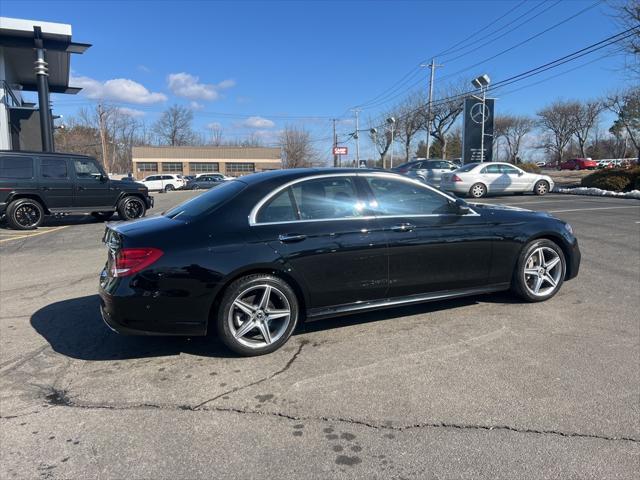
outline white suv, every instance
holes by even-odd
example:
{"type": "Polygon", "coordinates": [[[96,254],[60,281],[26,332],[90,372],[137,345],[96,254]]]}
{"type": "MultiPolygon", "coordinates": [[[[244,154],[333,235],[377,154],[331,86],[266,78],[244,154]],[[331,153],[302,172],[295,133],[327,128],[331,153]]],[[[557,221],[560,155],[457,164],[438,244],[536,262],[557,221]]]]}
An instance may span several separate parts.
{"type": "Polygon", "coordinates": [[[186,181],[181,174],[159,174],[157,175],[152,175],[147,177],[141,181],[148,189],[150,191],[169,191],[181,189],[186,186],[186,181]]]}

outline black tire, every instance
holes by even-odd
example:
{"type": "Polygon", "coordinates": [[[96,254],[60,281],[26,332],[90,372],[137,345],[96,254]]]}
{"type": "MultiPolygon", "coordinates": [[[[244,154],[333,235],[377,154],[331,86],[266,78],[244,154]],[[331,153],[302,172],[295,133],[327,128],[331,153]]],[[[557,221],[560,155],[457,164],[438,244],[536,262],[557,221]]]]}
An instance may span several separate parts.
{"type": "Polygon", "coordinates": [[[200,186],[196,184],[194,186],[193,184],[192,190],[199,190],[200,188],[200,186]]]}
{"type": "Polygon", "coordinates": [[[550,187],[548,182],[544,180],[539,180],[535,185],[533,190],[535,194],[539,196],[543,196],[550,192],[550,187]]]}
{"type": "MultiPolygon", "coordinates": [[[[560,289],[563,283],[566,273],[566,261],[562,249],[554,242],[548,239],[537,239],[528,243],[522,250],[520,254],[513,274],[512,285],[512,291],[524,300],[528,302],[539,302],[547,300],[553,297],[560,289]],[[527,265],[529,258],[539,249],[548,249],[553,251],[560,260],[559,266],[560,272],[552,271],[551,276],[557,276],[556,284],[552,290],[536,295],[530,286],[536,281],[525,273],[525,269],[535,270],[537,265],[527,265]]],[[[547,289],[551,288],[550,283],[547,289]]]]}
{"type": "Polygon", "coordinates": [[[114,214],[116,212],[110,211],[104,211],[100,212],[91,212],[91,215],[95,218],[100,221],[106,221],[110,219],[114,214]]]}
{"type": "Polygon", "coordinates": [[[468,193],[469,196],[473,198],[481,198],[487,195],[487,190],[486,186],[482,183],[476,183],[471,186],[471,187],[468,193]]]}
{"type": "Polygon", "coordinates": [[[167,192],[174,191],[175,189],[173,185],[171,184],[167,184],[164,189],[165,193],[167,192]]]}
{"type": "Polygon", "coordinates": [[[144,201],[138,197],[134,196],[128,196],[121,199],[118,203],[117,210],[119,215],[122,220],[131,220],[139,218],[144,217],[146,210],[146,205],[144,201]]]}
{"type": "Polygon", "coordinates": [[[8,224],[12,229],[21,230],[30,230],[35,229],[41,225],[44,219],[44,210],[41,204],[36,200],[28,198],[22,198],[14,201],[10,203],[7,209],[6,218],[8,224]]]}
{"type": "MultiPolygon", "coordinates": [[[[229,349],[242,356],[255,356],[267,354],[276,350],[286,343],[296,326],[299,316],[299,310],[298,301],[294,291],[285,281],[273,275],[257,274],[243,277],[235,281],[226,288],[218,308],[216,322],[216,330],[220,339],[229,349]],[[254,288],[258,292],[265,286],[269,286],[272,290],[271,298],[276,302],[282,302],[281,294],[286,300],[286,304],[290,313],[288,319],[284,319],[276,325],[272,320],[269,325],[280,330],[277,338],[271,344],[266,344],[265,340],[257,327],[248,331],[247,335],[254,332],[248,339],[242,334],[238,340],[231,329],[236,327],[236,321],[240,321],[239,315],[245,319],[237,325],[239,332],[242,325],[249,320],[244,313],[234,306],[236,300],[246,292],[250,295],[254,288]],[[246,345],[255,342],[253,345],[246,345]]],[[[256,310],[254,323],[259,322],[258,313],[256,310]]],[[[276,309],[284,307],[271,303],[276,309]]]]}

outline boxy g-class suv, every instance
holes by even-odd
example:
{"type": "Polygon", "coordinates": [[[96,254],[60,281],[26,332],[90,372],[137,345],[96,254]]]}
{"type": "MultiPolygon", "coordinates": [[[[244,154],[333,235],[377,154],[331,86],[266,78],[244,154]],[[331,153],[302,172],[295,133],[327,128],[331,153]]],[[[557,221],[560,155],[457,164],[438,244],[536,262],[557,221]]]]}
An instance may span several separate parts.
{"type": "Polygon", "coordinates": [[[90,214],[101,220],[108,220],[117,211],[121,219],[128,220],[143,217],[147,209],[153,207],[153,198],[149,196],[147,187],[139,183],[114,180],[110,179],[95,159],[87,156],[73,154],[7,151],[0,151],[0,218],[4,217],[11,228],[22,230],[33,229],[41,225],[45,215],[58,214],[90,214]]]}

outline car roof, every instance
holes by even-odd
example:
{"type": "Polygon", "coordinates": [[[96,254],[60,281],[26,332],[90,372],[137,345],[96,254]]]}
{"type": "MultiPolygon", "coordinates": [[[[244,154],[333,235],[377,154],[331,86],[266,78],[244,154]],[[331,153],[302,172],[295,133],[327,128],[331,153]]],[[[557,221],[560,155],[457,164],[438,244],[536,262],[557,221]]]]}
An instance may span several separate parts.
{"type": "Polygon", "coordinates": [[[275,180],[284,182],[306,177],[318,175],[351,174],[374,173],[378,173],[382,172],[394,175],[399,175],[395,172],[381,169],[367,168],[337,168],[331,167],[329,168],[301,168],[274,170],[256,173],[243,176],[235,179],[251,185],[267,182],[270,182],[275,180]]]}

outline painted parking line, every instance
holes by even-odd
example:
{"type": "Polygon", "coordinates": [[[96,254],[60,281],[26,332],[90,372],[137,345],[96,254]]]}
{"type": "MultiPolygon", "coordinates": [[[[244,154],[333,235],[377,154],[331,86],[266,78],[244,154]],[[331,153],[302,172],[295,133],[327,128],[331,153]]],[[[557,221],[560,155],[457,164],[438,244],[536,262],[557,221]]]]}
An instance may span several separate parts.
{"type": "Polygon", "coordinates": [[[603,207],[580,208],[574,209],[550,210],[547,212],[552,213],[578,212],[583,211],[606,210],[613,209],[638,208],[640,208],[640,204],[638,205],[621,206],[603,207]]]}
{"type": "Polygon", "coordinates": [[[0,243],[16,240],[20,239],[33,237],[54,232],[68,227],[68,225],[56,227],[46,230],[41,229],[38,231],[28,233],[22,232],[1,232],[0,237],[0,243]],[[8,238],[1,238],[6,236],[8,238]]]}

